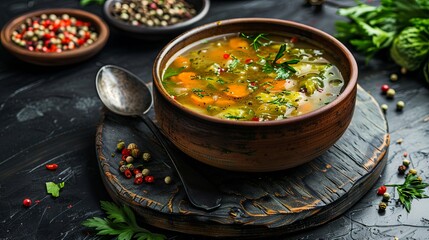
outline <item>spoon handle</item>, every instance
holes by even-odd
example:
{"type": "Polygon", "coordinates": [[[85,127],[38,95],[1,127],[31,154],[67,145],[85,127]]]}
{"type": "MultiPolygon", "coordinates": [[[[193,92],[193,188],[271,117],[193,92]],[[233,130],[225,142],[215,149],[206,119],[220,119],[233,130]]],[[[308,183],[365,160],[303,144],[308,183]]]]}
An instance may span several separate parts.
{"type": "Polygon", "coordinates": [[[152,132],[161,144],[166,152],[168,156],[171,160],[182,182],[185,191],[191,203],[196,207],[206,210],[212,210],[220,206],[222,198],[217,188],[210,182],[201,173],[197,171],[193,168],[186,162],[176,158],[174,154],[171,154],[173,151],[170,144],[168,143],[158,128],[149,117],[145,115],[141,115],[141,117],[144,122],[152,132]]]}

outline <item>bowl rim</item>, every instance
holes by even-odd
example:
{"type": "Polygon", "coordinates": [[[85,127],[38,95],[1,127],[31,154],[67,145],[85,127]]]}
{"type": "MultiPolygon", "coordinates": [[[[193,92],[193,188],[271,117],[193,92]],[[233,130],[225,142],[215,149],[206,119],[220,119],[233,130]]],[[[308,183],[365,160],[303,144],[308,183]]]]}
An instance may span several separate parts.
{"type": "Polygon", "coordinates": [[[110,12],[109,9],[114,2],[123,2],[123,0],[107,0],[103,6],[103,12],[108,22],[119,28],[130,32],[142,34],[144,33],[149,34],[164,33],[170,31],[174,31],[182,29],[187,27],[199,21],[206,16],[209,10],[210,6],[210,0],[200,0],[202,3],[201,11],[200,9],[195,16],[185,21],[175,24],[162,27],[163,26],[157,27],[149,27],[141,25],[135,26],[120,20],[114,18],[110,12]]]}
{"type": "Polygon", "coordinates": [[[329,34],[316,28],[297,22],[286,20],[270,18],[235,18],[231,19],[221,20],[196,27],[181,34],[172,40],[160,51],[155,60],[152,71],[152,75],[154,84],[164,99],[168,101],[171,105],[181,110],[197,119],[206,121],[212,123],[228,125],[249,126],[273,126],[291,124],[307,120],[330,111],[351,94],[356,91],[357,87],[358,67],[355,59],[352,53],[338,40],[329,34]],[[236,25],[244,22],[249,22],[270,24],[285,25],[298,28],[304,31],[309,31],[327,40],[337,47],[346,57],[349,61],[350,73],[350,78],[343,92],[333,101],[327,105],[305,114],[285,119],[268,121],[234,121],[201,114],[186,107],[171,98],[165,90],[161,83],[162,77],[161,61],[170,50],[176,45],[185,39],[194,34],[214,28],[220,25],[236,25]]]}
{"type": "Polygon", "coordinates": [[[101,47],[104,46],[108,39],[109,35],[109,29],[106,23],[98,16],[92,13],[83,10],[71,8],[52,8],[48,9],[45,9],[30,11],[15,17],[6,23],[2,29],[1,34],[1,41],[4,47],[10,51],[18,54],[22,56],[35,57],[41,59],[70,58],[85,54],[101,47]],[[98,39],[92,44],[88,46],[61,52],[42,52],[30,51],[13,43],[10,37],[13,30],[27,18],[48,13],[51,14],[58,14],[65,13],[77,18],[83,17],[89,19],[96,27],[98,31],[98,39]]]}

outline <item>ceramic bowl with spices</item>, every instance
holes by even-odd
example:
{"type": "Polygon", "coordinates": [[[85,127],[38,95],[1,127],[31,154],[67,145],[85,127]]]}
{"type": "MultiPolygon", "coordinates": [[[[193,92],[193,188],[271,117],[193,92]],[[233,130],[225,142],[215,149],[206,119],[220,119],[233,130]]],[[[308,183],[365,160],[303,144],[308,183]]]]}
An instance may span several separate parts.
{"type": "Polygon", "coordinates": [[[168,39],[179,34],[195,25],[199,21],[209,12],[210,0],[164,0],[160,1],[150,0],[107,0],[104,5],[103,12],[108,23],[120,31],[132,37],[147,40],[157,40],[168,39]]]}
{"type": "Polygon", "coordinates": [[[47,9],[30,12],[15,18],[5,25],[1,33],[1,40],[4,47],[11,53],[21,60],[37,65],[52,66],[72,64],[88,59],[100,51],[106,43],[109,35],[109,31],[108,27],[101,18],[91,13],[76,9],[59,8],[57,9],[47,9]]]}
{"type": "Polygon", "coordinates": [[[248,18],[219,21],[195,28],[179,36],[165,46],[156,58],[153,70],[154,92],[154,107],[158,124],[163,132],[180,150],[199,161],[212,166],[228,170],[252,172],[263,172],[287,169],[306,163],[327,151],[343,134],[351,121],[355,106],[358,69],[353,56],[346,47],[333,37],[317,29],[298,23],[276,19],[248,18]]]}

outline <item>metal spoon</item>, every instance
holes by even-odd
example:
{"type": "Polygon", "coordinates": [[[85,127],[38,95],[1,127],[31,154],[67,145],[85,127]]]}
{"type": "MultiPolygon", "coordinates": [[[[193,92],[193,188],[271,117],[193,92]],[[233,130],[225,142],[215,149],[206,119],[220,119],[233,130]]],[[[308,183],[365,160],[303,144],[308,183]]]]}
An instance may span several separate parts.
{"type": "Polygon", "coordinates": [[[152,94],[148,87],[135,75],[125,69],[111,65],[106,65],[99,70],[96,77],[96,89],[101,100],[106,107],[113,112],[120,115],[131,116],[139,116],[152,132],[161,144],[172,162],[181,180],[186,193],[190,202],[196,207],[207,210],[212,210],[220,206],[222,198],[217,188],[198,172],[190,166],[186,162],[176,158],[174,154],[171,154],[172,150],[164,137],[152,121],[146,114],[150,110],[153,101],[152,94]]]}

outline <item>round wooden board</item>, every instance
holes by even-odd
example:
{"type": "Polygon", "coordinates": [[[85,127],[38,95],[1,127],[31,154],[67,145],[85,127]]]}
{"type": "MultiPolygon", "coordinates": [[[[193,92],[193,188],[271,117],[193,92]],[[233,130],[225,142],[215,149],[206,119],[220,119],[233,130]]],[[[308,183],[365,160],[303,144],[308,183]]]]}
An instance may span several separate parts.
{"type": "Polygon", "coordinates": [[[202,164],[188,157],[179,151],[175,152],[184,161],[188,161],[218,186],[223,194],[222,206],[210,212],[194,208],[188,201],[180,181],[165,153],[144,124],[136,118],[124,117],[105,112],[97,129],[96,148],[103,182],[111,197],[117,202],[129,205],[151,225],[169,230],[198,235],[222,237],[228,236],[253,237],[273,236],[321,225],[342,214],[361,198],[375,183],[386,163],[388,146],[390,142],[387,123],[378,105],[369,93],[359,87],[354,117],[348,129],[339,141],[323,155],[304,165],[288,170],[269,173],[249,173],[231,172],[213,168],[202,164]],[[132,179],[127,179],[118,171],[121,154],[115,151],[118,140],[123,140],[127,143],[135,142],[142,151],[151,153],[152,159],[147,163],[140,160],[135,164],[143,164],[155,178],[155,182],[151,184],[134,185],[132,179]],[[173,180],[171,184],[164,184],[164,176],[171,176],[173,180]]]}

